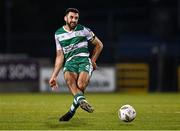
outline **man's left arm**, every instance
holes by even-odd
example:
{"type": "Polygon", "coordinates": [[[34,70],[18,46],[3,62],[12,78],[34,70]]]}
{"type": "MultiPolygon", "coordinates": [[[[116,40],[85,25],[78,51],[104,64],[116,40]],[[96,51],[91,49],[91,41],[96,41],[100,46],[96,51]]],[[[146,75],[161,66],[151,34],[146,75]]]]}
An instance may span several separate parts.
{"type": "Polygon", "coordinates": [[[94,70],[97,68],[96,63],[97,60],[99,56],[102,51],[103,47],[103,45],[99,38],[96,36],[95,36],[93,40],[90,42],[96,47],[94,47],[91,59],[93,66],[94,70]]]}

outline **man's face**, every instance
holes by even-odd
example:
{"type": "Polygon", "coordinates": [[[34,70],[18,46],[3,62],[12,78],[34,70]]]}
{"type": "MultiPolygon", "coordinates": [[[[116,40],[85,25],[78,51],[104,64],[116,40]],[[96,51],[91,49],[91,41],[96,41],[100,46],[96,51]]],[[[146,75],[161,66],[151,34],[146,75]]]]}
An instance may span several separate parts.
{"type": "Polygon", "coordinates": [[[64,17],[66,17],[65,22],[66,20],[66,23],[69,27],[70,29],[74,29],[77,25],[79,17],[79,14],[78,13],[70,12],[64,17]]]}

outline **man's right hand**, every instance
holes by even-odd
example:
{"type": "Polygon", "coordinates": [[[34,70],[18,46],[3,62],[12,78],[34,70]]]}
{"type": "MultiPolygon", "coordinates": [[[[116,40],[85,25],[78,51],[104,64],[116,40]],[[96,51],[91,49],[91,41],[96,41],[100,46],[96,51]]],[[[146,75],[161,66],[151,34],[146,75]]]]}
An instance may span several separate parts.
{"type": "Polygon", "coordinates": [[[58,88],[57,79],[56,78],[52,78],[49,80],[49,84],[52,89],[53,90],[57,88],[58,88]]]}

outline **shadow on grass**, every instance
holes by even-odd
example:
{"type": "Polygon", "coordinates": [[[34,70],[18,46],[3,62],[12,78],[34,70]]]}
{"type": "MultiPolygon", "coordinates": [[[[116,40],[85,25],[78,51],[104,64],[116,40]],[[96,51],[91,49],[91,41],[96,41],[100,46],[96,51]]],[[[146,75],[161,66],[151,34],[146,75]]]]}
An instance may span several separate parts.
{"type": "Polygon", "coordinates": [[[62,122],[62,121],[60,122],[58,117],[49,117],[45,123],[45,125],[47,128],[48,129],[62,129],[69,130],[67,129],[71,130],[78,129],[83,129],[84,126],[91,126],[87,124],[89,123],[87,123],[82,119],[80,119],[77,117],[72,118],[70,121],[66,121],[62,122]]]}

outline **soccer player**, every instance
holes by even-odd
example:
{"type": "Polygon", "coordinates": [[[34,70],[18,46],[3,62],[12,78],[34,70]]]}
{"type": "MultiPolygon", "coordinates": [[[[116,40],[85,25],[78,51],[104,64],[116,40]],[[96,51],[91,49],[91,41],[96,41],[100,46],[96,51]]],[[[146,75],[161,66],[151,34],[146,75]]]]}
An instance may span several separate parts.
{"type": "Polygon", "coordinates": [[[65,13],[64,19],[66,23],[65,25],[64,25],[55,32],[56,52],[56,56],[54,69],[52,73],[52,75],[49,81],[50,86],[54,89],[58,88],[57,79],[58,74],[61,68],[63,67],[64,78],[66,82],[69,89],[74,97],[72,104],[70,107],[69,111],[58,120],[60,121],[69,121],[74,115],[76,111],[79,106],[84,110],[90,113],[91,113],[95,110],[94,109],[88,102],[85,97],[84,93],[89,81],[93,71],[97,68],[96,62],[103,48],[103,44],[102,43],[94,33],[88,28],[82,25],[78,24],[79,16],[79,11],[75,8],[68,8],[65,13]],[[94,45],[94,46],[91,57],[90,58],[90,53],[88,49],[88,44],[90,43],[94,45]]]}

